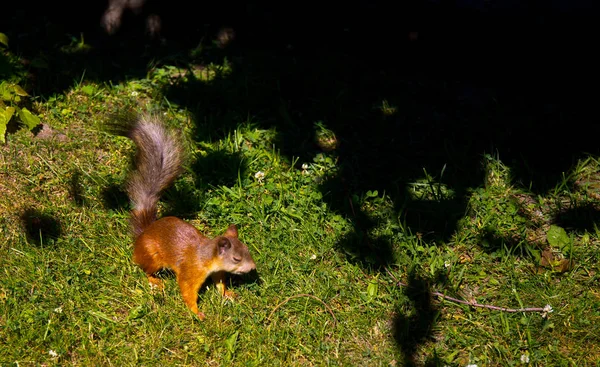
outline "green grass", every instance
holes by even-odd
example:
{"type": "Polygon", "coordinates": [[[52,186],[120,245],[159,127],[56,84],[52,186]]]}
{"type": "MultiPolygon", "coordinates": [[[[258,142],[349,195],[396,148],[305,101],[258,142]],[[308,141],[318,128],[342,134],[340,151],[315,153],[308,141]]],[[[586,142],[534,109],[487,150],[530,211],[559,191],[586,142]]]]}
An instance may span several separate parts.
{"type": "MultiPolygon", "coordinates": [[[[282,125],[271,125],[246,111],[214,105],[200,113],[169,92],[173,84],[190,93],[214,84],[236,102],[246,85],[227,81],[231,66],[212,67],[201,76],[178,78],[182,70],[166,63],[141,78],[110,84],[77,78],[71,89],[35,101],[35,109],[52,130],[47,139],[21,128],[8,136],[8,144],[0,147],[0,271],[0,365],[211,365],[297,365],[400,366],[404,365],[495,366],[522,365],[526,355],[531,366],[593,366],[600,360],[599,230],[596,226],[600,162],[593,156],[583,159],[548,191],[537,193],[525,182],[519,182],[501,155],[479,155],[478,168],[483,179],[474,185],[454,185],[462,156],[435,172],[421,165],[402,177],[406,191],[400,194],[400,181],[382,186],[352,182],[358,156],[342,154],[345,140],[337,135],[335,122],[310,121],[319,150],[303,148],[294,156],[280,126],[294,126],[299,117],[284,104],[277,106],[282,125]],[[175,279],[167,274],[165,291],[151,291],[144,275],[131,261],[132,245],[127,226],[129,205],[122,189],[134,149],[130,141],[104,133],[102,127],[108,115],[126,107],[164,112],[168,124],[183,131],[190,156],[184,175],[162,196],[161,213],[179,215],[210,235],[220,234],[231,222],[238,225],[241,239],[248,245],[257,264],[257,277],[234,278],[231,286],[240,296],[232,301],[220,298],[211,283],[201,291],[199,307],[208,317],[200,323],[184,306],[175,279]],[[511,308],[553,306],[547,318],[538,313],[508,313],[470,307],[429,296],[435,290],[464,300],[511,308]],[[548,242],[547,235],[552,225],[567,229],[566,234],[548,242]],[[425,217],[436,220],[436,231],[423,232],[425,217]],[[562,258],[574,261],[569,269],[559,269],[562,258]],[[539,265],[552,252],[549,266],[539,265]]],[[[382,120],[396,112],[385,99],[382,120]]],[[[386,130],[377,124],[367,128],[386,130]]]]}

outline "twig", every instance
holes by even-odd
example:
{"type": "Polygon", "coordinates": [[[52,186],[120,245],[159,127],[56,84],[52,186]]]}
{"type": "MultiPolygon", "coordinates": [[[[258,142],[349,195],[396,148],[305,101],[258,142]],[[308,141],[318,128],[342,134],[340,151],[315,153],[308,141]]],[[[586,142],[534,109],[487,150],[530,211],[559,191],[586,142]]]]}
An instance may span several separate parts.
{"type": "Polygon", "coordinates": [[[267,320],[268,321],[276,311],[278,309],[286,303],[290,301],[291,299],[303,297],[308,297],[316,300],[323,304],[328,311],[331,315],[333,319],[335,324],[337,324],[337,320],[334,314],[332,309],[323,301],[317,297],[309,294],[300,294],[292,296],[291,296],[286,299],[278,304],[271,312],[268,317],[267,320]]]}
{"type": "MultiPolygon", "coordinates": [[[[471,302],[459,299],[449,296],[437,291],[432,291],[431,294],[447,300],[462,304],[467,305],[474,307],[484,308],[501,311],[512,313],[523,312],[539,312],[544,314],[544,318],[547,313],[552,312],[552,308],[548,305],[542,308],[538,307],[522,308],[514,309],[516,308],[509,308],[496,306],[492,305],[480,304],[476,302],[471,302]]],[[[391,277],[396,281],[397,285],[404,287],[408,287],[408,284],[402,282],[397,279],[386,266],[386,270],[391,277]]]]}
{"type": "Polygon", "coordinates": [[[513,308],[500,307],[498,306],[483,304],[461,300],[450,296],[448,296],[434,290],[431,294],[451,301],[475,307],[484,308],[512,313],[523,312],[547,312],[545,307],[543,308],[538,307],[520,308],[517,309],[513,308]]]}

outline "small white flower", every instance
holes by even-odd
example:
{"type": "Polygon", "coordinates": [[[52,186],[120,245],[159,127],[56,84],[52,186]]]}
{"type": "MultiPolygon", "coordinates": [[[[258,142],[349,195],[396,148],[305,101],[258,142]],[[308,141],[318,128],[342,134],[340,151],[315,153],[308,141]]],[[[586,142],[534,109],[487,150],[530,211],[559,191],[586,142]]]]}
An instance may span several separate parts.
{"type": "Polygon", "coordinates": [[[303,170],[307,170],[309,167],[310,166],[306,163],[304,163],[303,165],[302,163],[302,168],[303,170]]]}
{"type": "Polygon", "coordinates": [[[451,264],[447,261],[446,262],[445,260],[444,265],[445,268],[449,268],[451,264]]]}
{"type": "Polygon", "coordinates": [[[53,350],[49,350],[49,352],[48,352],[51,357],[54,358],[58,357],[58,354],[53,350]]]}
{"type": "Polygon", "coordinates": [[[62,306],[60,306],[56,308],[53,310],[55,313],[62,313],[63,309],[62,310],[62,306]]]}
{"type": "Polygon", "coordinates": [[[477,364],[469,364],[465,367],[478,367],[477,364]]]}
{"type": "Polygon", "coordinates": [[[139,95],[140,94],[136,91],[132,91],[134,92],[131,92],[131,96],[133,96],[134,97],[139,95]]]}
{"type": "Polygon", "coordinates": [[[310,259],[313,260],[314,260],[318,257],[314,254],[312,255],[311,255],[310,259]]]}
{"type": "Polygon", "coordinates": [[[529,356],[526,352],[525,354],[522,354],[520,358],[521,363],[526,364],[530,363],[529,362],[529,356]]]}
{"type": "Polygon", "coordinates": [[[549,315],[548,314],[553,312],[553,310],[552,308],[548,303],[543,309],[542,317],[545,318],[549,315]]]}
{"type": "Polygon", "coordinates": [[[263,178],[264,180],[265,174],[265,173],[261,171],[259,171],[253,176],[260,182],[262,182],[263,178]]]}

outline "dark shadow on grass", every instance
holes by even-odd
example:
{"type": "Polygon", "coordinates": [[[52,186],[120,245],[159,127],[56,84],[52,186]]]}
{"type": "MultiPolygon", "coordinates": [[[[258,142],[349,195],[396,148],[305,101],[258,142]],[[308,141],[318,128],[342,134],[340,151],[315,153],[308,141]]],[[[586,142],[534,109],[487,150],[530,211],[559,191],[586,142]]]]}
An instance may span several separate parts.
{"type": "Polygon", "coordinates": [[[160,217],[175,216],[181,219],[187,220],[196,218],[196,215],[204,199],[204,198],[197,193],[194,188],[187,185],[177,185],[169,188],[164,191],[161,196],[160,201],[162,208],[160,217]]]}
{"type": "MultiPolygon", "coordinates": [[[[591,118],[594,105],[577,80],[586,80],[591,65],[558,64],[545,47],[553,47],[580,55],[579,59],[587,60],[586,52],[556,34],[549,25],[531,33],[516,30],[534,21],[534,13],[466,14],[444,7],[419,12],[422,40],[412,45],[398,29],[411,28],[393,19],[382,20],[376,27],[368,23],[362,29],[356,16],[336,16],[341,21],[320,23],[314,18],[327,17],[327,10],[314,17],[310,29],[292,21],[283,25],[283,18],[240,27],[241,41],[233,51],[232,74],[207,82],[195,80],[188,84],[167,86],[163,92],[168,98],[177,100],[193,112],[199,127],[212,126],[219,120],[219,128],[230,129],[250,115],[264,128],[274,127],[278,130],[277,146],[283,156],[310,163],[316,153],[328,153],[316,144],[315,122],[322,121],[340,142],[332,154],[337,159],[338,173],[322,182],[320,188],[330,209],[352,221],[352,231],[337,244],[351,261],[379,272],[393,260],[393,243],[387,238],[369,234],[379,223],[352,201],[369,190],[385,192],[412,233],[421,233],[428,243],[443,243],[455,232],[457,220],[465,214],[470,190],[484,184],[482,154],[500,152],[501,161],[509,166],[517,184],[531,186],[532,193],[542,195],[555,186],[583,152],[599,152],[595,137],[600,131],[591,118]],[[417,200],[410,193],[410,185],[424,178],[424,170],[454,191],[452,195],[434,200],[417,200]],[[550,78],[537,67],[541,64],[552,64],[557,73],[550,78]],[[509,30],[504,24],[518,25],[509,30]],[[574,70],[577,75],[574,79],[569,74],[574,70]]],[[[400,315],[397,319],[395,339],[408,365],[414,362],[414,353],[429,337],[437,312],[430,299],[427,284],[413,274],[411,300],[416,310],[413,316],[400,315]]],[[[512,240],[491,232],[484,237],[492,251],[504,246],[518,246],[512,240]]],[[[195,138],[202,140],[220,135],[201,133],[195,138]]],[[[589,38],[584,26],[581,35],[589,38]]],[[[581,24],[592,24],[586,17],[581,24]]],[[[433,356],[427,363],[438,363],[433,356]]],[[[549,20],[562,22],[559,17],[549,20]]]]}
{"type": "Polygon", "coordinates": [[[121,184],[115,183],[111,183],[105,187],[101,191],[101,195],[102,201],[106,209],[113,210],[129,210],[129,199],[126,192],[121,184]]]}
{"type": "Polygon", "coordinates": [[[206,45],[205,37],[214,38],[230,17],[225,4],[215,3],[203,3],[201,11],[192,10],[189,2],[176,0],[168,2],[147,0],[139,15],[129,10],[124,12],[119,29],[113,34],[107,34],[101,26],[101,18],[108,5],[108,1],[91,1],[83,7],[81,2],[67,0],[60,3],[43,3],[27,4],[15,2],[6,3],[0,16],[0,24],[10,40],[10,51],[20,56],[31,77],[24,87],[38,96],[45,98],[67,91],[81,81],[88,81],[116,83],[133,78],[144,78],[153,65],[160,65],[163,60],[183,66],[195,49],[206,45]],[[161,19],[161,33],[157,36],[147,33],[146,24],[148,15],[157,14],[161,19]]]}
{"type": "Polygon", "coordinates": [[[59,220],[50,215],[35,209],[30,208],[25,210],[21,216],[21,220],[28,241],[38,246],[43,246],[54,245],[55,241],[62,235],[62,226],[59,220]]]}
{"type": "Polygon", "coordinates": [[[394,259],[392,249],[390,243],[386,238],[374,237],[370,232],[377,225],[377,221],[373,219],[361,210],[359,205],[352,196],[347,185],[341,180],[339,176],[335,176],[323,182],[320,187],[323,194],[323,200],[331,206],[337,208],[337,210],[352,219],[353,230],[343,237],[337,244],[339,251],[345,253],[349,261],[353,263],[360,263],[364,268],[382,272],[394,259]]]}
{"type": "Polygon", "coordinates": [[[454,198],[439,200],[407,200],[397,211],[404,213],[403,217],[406,224],[413,232],[419,234],[422,238],[428,242],[438,241],[438,243],[447,241],[455,232],[458,220],[463,217],[468,198],[466,194],[454,198]]]}
{"type": "Polygon", "coordinates": [[[559,12],[550,5],[509,4],[505,7],[481,9],[460,1],[453,5],[446,2],[408,3],[394,12],[384,3],[361,3],[345,9],[323,9],[316,13],[309,4],[295,4],[291,8],[250,3],[234,10],[223,4],[203,4],[202,12],[188,11],[185,2],[147,3],[145,13],[154,12],[163,17],[164,42],[151,41],[144,31],[144,17],[126,13],[121,29],[113,36],[103,34],[98,23],[107,3],[95,2],[75,18],[66,9],[80,9],[81,3],[66,0],[59,7],[45,3],[31,7],[11,3],[3,13],[14,52],[23,55],[34,77],[35,94],[47,97],[64,91],[80,79],[112,83],[148,75],[149,62],[177,64],[186,67],[191,63],[222,62],[226,56],[236,68],[234,74],[208,84],[198,81],[174,85],[164,94],[195,113],[199,139],[219,138],[219,128],[226,131],[250,114],[266,127],[278,127],[282,154],[311,159],[312,126],[316,120],[324,120],[342,141],[341,156],[347,165],[360,168],[354,180],[371,190],[404,175],[408,179],[415,178],[413,170],[426,166],[435,173],[445,163],[454,163],[458,174],[476,172],[481,152],[499,150],[503,161],[512,167],[517,180],[541,193],[554,185],[571,165],[578,151],[596,152],[597,124],[590,124],[592,98],[577,83],[595,84],[588,73],[595,60],[584,46],[590,36],[592,14],[574,7],[559,12]],[[189,56],[197,45],[208,46],[219,28],[228,23],[235,27],[237,38],[230,50],[217,49],[209,55],[189,56]],[[385,99],[396,111],[387,119],[375,111],[385,99]],[[557,60],[549,50],[572,55],[570,64],[557,60]],[[542,64],[556,71],[550,77],[538,68],[542,64]],[[578,37],[571,37],[558,29],[569,29],[578,37]],[[418,30],[418,39],[411,38],[408,32],[418,30]]]}
{"type": "Polygon", "coordinates": [[[494,252],[503,248],[513,248],[517,246],[519,242],[518,238],[512,238],[508,237],[504,234],[500,233],[496,228],[491,227],[487,227],[480,230],[479,243],[482,248],[489,252],[494,252]]]}
{"type": "Polygon", "coordinates": [[[81,207],[87,204],[85,197],[83,194],[83,188],[81,180],[81,172],[78,170],[76,170],[71,173],[71,177],[69,185],[69,191],[70,195],[77,206],[81,207]]]}
{"type": "Polygon", "coordinates": [[[253,284],[260,286],[263,282],[260,276],[260,273],[256,270],[254,270],[249,273],[241,275],[229,274],[227,277],[226,284],[229,289],[235,290],[238,286],[243,286],[253,284]]]}
{"type": "Polygon", "coordinates": [[[338,241],[337,247],[339,251],[345,253],[349,262],[360,264],[363,268],[378,271],[383,271],[387,265],[393,263],[394,259],[394,255],[388,239],[384,237],[373,237],[368,234],[369,227],[361,227],[358,223],[351,232],[338,241]]]}
{"type": "Polygon", "coordinates": [[[198,211],[202,208],[205,198],[203,193],[211,188],[220,186],[231,187],[236,185],[239,179],[245,177],[247,170],[247,164],[242,158],[240,154],[223,151],[213,151],[196,159],[190,166],[194,178],[192,186],[189,181],[176,182],[175,185],[165,190],[161,197],[161,201],[165,208],[162,216],[175,216],[185,219],[190,219],[195,218],[198,211]]]}
{"type": "MultiPolygon", "coordinates": [[[[413,271],[408,274],[407,288],[404,288],[405,294],[408,298],[410,303],[410,310],[397,310],[396,315],[393,321],[393,336],[403,356],[403,365],[410,366],[417,366],[417,353],[420,346],[427,342],[432,340],[433,330],[437,319],[439,315],[439,311],[433,301],[429,282],[413,271]]],[[[436,365],[436,356],[427,359],[427,365],[436,365]]]]}
{"type": "MultiPolygon", "coordinates": [[[[163,206],[161,216],[177,216],[183,219],[188,218],[193,218],[201,203],[202,198],[197,195],[193,189],[184,185],[172,186],[168,188],[161,194],[160,203],[163,206]]],[[[123,184],[112,183],[107,186],[101,191],[102,201],[106,209],[118,211],[127,211],[131,210],[131,203],[123,184]]]]}
{"type": "Polygon", "coordinates": [[[557,225],[564,228],[568,231],[573,231],[577,233],[589,232],[592,233],[597,230],[600,223],[600,209],[597,204],[590,204],[592,203],[584,205],[562,210],[554,216],[552,222],[557,225]]]}
{"type": "Polygon", "coordinates": [[[448,365],[436,354],[438,353],[434,353],[434,355],[429,357],[424,361],[423,366],[426,367],[440,367],[448,365]]]}
{"type": "MultiPolygon", "coordinates": [[[[226,277],[225,284],[227,289],[235,291],[235,287],[242,285],[247,285],[252,283],[257,284],[261,284],[262,282],[258,273],[255,269],[249,273],[243,275],[227,274],[226,277]]],[[[176,279],[176,274],[171,270],[166,268],[158,271],[155,276],[163,281],[167,279],[176,279]]],[[[198,292],[200,294],[204,294],[209,286],[214,286],[214,283],[210,277],[208,277],[205,282],[200,288],[198,292]]]]}
{"type": "Polygon", "coordinates": [[[247,163],[243,160],[241,155],[237,153],[230,153],[226,151],[220,150],[218,151],[212,151],[206,155],[198,158],[192,165],[191,168],[195,176],[195,187],[204,190],[212,186],[233,186],[238,182],[240,177],[244,178],[247,172],[247,163]]]}

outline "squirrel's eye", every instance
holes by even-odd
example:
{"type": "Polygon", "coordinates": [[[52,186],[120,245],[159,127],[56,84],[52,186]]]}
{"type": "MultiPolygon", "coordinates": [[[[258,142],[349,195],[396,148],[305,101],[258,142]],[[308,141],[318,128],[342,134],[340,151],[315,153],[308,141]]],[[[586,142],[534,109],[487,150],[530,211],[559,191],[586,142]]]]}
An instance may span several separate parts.
{"type": "Polygon", "coordinates": [[[241,258],[233,257],[233,261],[237,263],[241,262],[241,258]]]}

